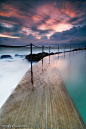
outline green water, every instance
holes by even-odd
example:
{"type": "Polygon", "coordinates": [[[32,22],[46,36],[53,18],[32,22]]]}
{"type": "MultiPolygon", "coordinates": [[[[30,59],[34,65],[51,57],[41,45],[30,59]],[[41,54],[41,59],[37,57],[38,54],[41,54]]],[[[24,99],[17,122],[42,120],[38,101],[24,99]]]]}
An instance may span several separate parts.
{"type": "Polygon", "coordinates": [[[69,92],[73,100],[81,115],[86,125],[86,50],[83,50],[81,51],[68,53],[60,57],[57,62],[58,68],[61,75],[67,88],[67,89],[69,92]]]}

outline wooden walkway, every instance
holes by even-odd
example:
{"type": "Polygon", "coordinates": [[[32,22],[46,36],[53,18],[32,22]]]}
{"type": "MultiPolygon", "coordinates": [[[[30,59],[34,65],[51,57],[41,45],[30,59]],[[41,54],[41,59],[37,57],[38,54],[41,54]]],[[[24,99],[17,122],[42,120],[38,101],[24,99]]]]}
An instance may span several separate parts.
{"type": "Polygon", "coordinates": [[[6,129],[12,127],[10,128],[17,129],[83,129],[85,128],[83,122],[83,121],[73,104],[70,97],[69,96],[61,78],[59,74],[58,68],[57,65],[57,61],[53,59],[52,63],[49,64],[48,59],[48,57],[45,57],[43,61],[43,68],[42,65],[42,61],[40,61],[36,64],[34,65],[33,69],[33,73],[31,76],[30,70],[27,72],[16,88],[5,103],[0,110],[0,129],[6,129]]]}

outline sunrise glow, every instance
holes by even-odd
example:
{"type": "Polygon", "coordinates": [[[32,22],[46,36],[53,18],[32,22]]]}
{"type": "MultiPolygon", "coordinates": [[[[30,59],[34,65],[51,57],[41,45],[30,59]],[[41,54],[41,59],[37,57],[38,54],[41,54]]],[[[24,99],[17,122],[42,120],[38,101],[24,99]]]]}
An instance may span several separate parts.
{"type": "Polygon", "coordinates": [[[12,36],[1,34],[0,33],[0,37],[4,37],[11,38],[19,38],[21,37],[12,36]]]}
{"type": "Polygon", "coordinates": [[[9,39],[13,38],[16,39],[15,42],[21,44],[21,42],[24,44],[30,43],[30,42],[39,44],[39,40],[43,45],[43,43],[54,44],[52,43],[58,44],[62,44],[66,43],[70,44],[75,43],[86,43],[86,35],[85,37],[86,30],[85,32],[86,24],[86,19],[85,15],[86,11],[86,2],[82,1],[64,1],[65,0],[59,1],[56,0],[52,1],[47,1],[43,0],[43,2],[39,1],[39,0],[36,2],[35,0],[29,1],[16,1],[18,2],[11,0],[13,1],[7,2],[1,2],[0,16],[0,27],[1,25],[0,32],[1,42],[9,44],[9,40],[5,40],[4,38],[6,37],[9,39]],[[20,39],[18,42],[17,39],[20,38],[20,39]]]}

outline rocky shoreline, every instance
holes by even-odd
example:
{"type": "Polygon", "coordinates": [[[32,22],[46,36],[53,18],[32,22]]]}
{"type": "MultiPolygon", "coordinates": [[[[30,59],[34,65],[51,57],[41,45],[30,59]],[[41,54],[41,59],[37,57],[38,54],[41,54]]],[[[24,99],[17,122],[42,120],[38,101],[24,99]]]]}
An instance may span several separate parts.
{"type": "Polygon", "coordinates": [[[10,55],[1,55],[0,59],[1,57],[1,59],[8,58],[12,59],[12,56],[10,55]]]}
{"type": "MultiPolygon", "coordinates": [[[[27,55],[26,56],[25,58],[29,61],[38,61],[42,59],[47,56],[58,54],[62,53],[63,52],[59,52],[53,53],[54,52],[50,53],[43,52],[43,53],[32,54],[31,56],[31,54],[27,55]]],[[[69,52],[82,50],[86,50],[86,47],[82,49],[81,48],[70,50],[72,51],[66,51],[64,52],[69,52]]]]}
{"type": "MultiPolygon", "coordinates": [[[[49,54],[50,53],[44,52],[42,53],[32,54],[32,57],[30,53],[28,56],[27,54],[25,58],[29,61],[32,61],[30,60],[34,61],[38,61],[47,56],[57,54],[59,53],[53,53],[53,52],[49,54]]],[[[60,53],[62,53],[61,51],[60,53]]]]}
{"type": "MultiPolygon", "coordinates": [[[[47,56],[58,54],[59,54],[64,52],[60,52],[52,53],[54,52],[50,53],[44,52],[42,53],[33,54],[31,55],[32,54],[26,55],[27,56],[23,55],[21,55],[15,54],[15,57],[19,57],[17,56],[24,57],[25,56],[25,58],[26,59],[29,61],[38,61],[42,59],[47,56]]],[[[86,47],[82,49],[81,48],[70,50],[72,51],[66,51],[63,53],[70,52],[82,50],[86,50],[86,47]]],[[[10,55],[1,55],[0,59],[8,58],[12,59],[12,56],[10,55]]]]}

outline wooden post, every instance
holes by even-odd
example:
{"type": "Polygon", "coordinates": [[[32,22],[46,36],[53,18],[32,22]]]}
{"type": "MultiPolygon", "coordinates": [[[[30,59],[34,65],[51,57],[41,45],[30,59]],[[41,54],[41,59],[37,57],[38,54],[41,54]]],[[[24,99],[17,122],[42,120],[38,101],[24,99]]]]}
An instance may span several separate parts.
{"type": "Polygon", "coordinates": [[[31,74],[32,72],[32,44],[31,42],[30,46],[31,58],[31,74]]]}

